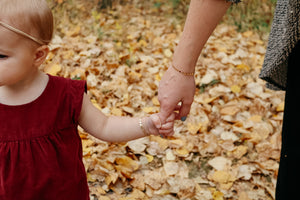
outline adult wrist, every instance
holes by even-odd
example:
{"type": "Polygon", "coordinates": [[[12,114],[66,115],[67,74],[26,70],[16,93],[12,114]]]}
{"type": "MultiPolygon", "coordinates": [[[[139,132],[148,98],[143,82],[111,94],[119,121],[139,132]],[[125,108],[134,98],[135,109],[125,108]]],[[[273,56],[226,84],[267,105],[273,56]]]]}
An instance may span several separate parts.
{"type": "Polygon", "coordinates": [[[176,66],[172,63],[171,62],[171,67],[176,71],[185,76],[194,76],[194,70],[192,71],[186,71],[181,69],[181,67],[177,66],[176,66]]]}

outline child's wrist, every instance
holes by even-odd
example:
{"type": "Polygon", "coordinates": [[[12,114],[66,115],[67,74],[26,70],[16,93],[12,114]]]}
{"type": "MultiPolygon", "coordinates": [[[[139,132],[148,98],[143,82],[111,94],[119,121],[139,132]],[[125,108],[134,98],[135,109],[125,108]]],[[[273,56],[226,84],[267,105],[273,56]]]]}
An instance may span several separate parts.
{"type": "Polygon", "coordinates": [[[139,126],[145,137],[146,136],[150,136],[151,134],[150,135],[149,130],[146,126],[146,122],[147,118],[145,117],[143,118],[139,118],[139,126]]]}

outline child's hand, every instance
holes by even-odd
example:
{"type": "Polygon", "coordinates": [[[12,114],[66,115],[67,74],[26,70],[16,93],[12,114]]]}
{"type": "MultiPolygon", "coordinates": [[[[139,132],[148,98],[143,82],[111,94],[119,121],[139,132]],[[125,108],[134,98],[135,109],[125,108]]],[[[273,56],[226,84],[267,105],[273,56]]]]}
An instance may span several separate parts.
{"type": "Polygon", "coordinates": [[[176,113],[174,112],[165,120],[167,121],[163,124],[161,126],[159,130],[159,134],[162,136],[172,136],[174,133],[174,122],[176,117],[176,113]]]}
{"type": "Polygon", "coordinates": [[[153,114],[145,119],[145,128],[148,134],[166,136],[170,136],[174,134],[174,129],[173,131],[175,117],[175,113],[172,113],[167,119],[165,123],[163,124],[162,124],[158,114],[153,114]]]}

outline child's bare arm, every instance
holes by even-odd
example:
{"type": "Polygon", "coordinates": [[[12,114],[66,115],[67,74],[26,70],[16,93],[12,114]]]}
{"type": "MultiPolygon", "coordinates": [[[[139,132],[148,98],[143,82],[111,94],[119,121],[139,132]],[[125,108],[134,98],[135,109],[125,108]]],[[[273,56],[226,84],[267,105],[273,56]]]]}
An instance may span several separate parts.
{"type": "Polygon", "coordinates": [[[119,117],[113,116],[109,117],[104,114],[92,104],[88,96],[89,95],[84,94],[82,109],[79,119],[79,125],[86,131],[92,135],[102,140],[110,142],[120,142],[127,141],[143,137],[148,134],[159,135],[159,128],[163,127],[164,131],[169,133],[168,135],[173,133],[173,129],[175,114],[173,117],[171,116],[167,123],[162,125],[159,118],[158,114],[150,115],[152,116],[142,118],[126,117],[119,117]]]}

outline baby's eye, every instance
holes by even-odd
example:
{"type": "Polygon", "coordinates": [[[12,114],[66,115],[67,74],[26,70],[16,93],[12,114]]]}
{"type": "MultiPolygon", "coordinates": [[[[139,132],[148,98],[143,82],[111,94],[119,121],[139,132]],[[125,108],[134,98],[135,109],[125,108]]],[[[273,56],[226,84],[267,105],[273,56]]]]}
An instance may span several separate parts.
{"type": "Polygon", "coordinates": [[[0,55],[0,59],[4,59],[8,57],[8,56],[1,54],[0,55]]]}

